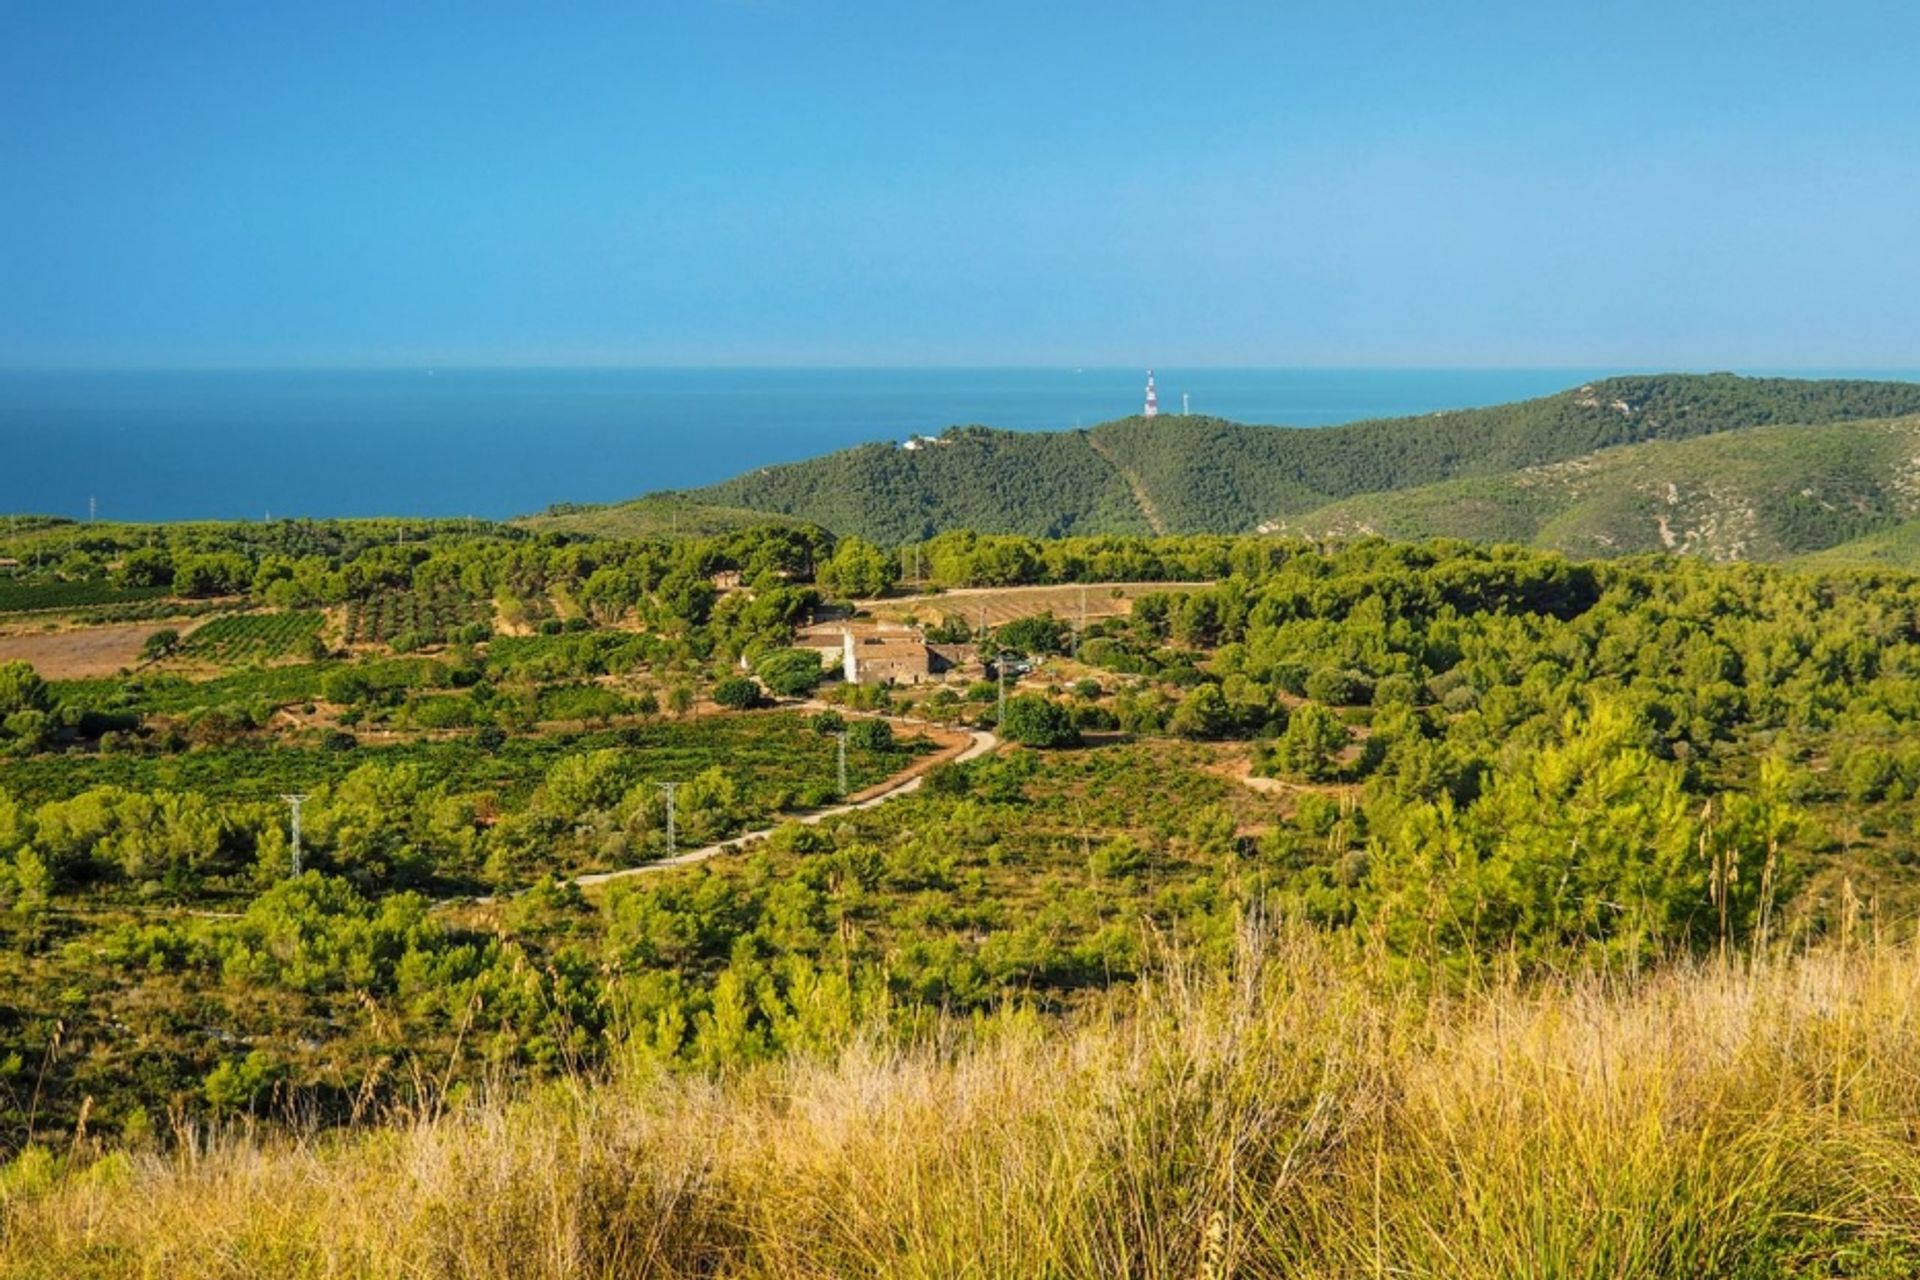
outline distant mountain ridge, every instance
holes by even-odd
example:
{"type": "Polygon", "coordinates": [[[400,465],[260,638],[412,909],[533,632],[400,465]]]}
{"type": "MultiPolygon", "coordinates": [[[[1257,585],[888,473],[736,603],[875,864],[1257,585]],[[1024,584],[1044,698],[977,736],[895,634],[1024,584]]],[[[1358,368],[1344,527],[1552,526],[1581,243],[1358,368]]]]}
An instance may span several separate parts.
{"type": "MultiPolygon", "coordinates": [[[[1611,377],[1549,396],[1503,405],[1315,428],[1251,426],[1201,416],[1132,417],[1073,432],[1011,432],[970,425],[910,443],[874,443],[796,463],[767,467],[676,497],[687,504],[798,519],[886,544],[908,543],[949,527],[1033,535],[1177,533],[1418,528],[1438,533],[1532,539],[1545,524],[1525,516],[1519,481],[1481,491],[1469,483],[1655,443],[1669,444],[1786,425],[1808,428],[1920,414],[1920,383],[1749,378],[1726,374],[1611,377]],[[1403,493],[1419,519],[1401,518],[1395,498],[1403,493]],[[1463,503],[1459,520],[1446,519],[1448,503],[1463,503]],[[1472,516],[1497,507],[1506,513],[1491,521],[1472,516]]],[[[1896,519],[1898,503],[1875,497],[1861,528],[1896,519]]],[[[1793,549],[1796,538],[1755,537],[1753,547],[1793,549]]],[[[1676,458],[1677,462],[1712,468],[1715,449],[1676,458]]],[[[617,526],[621,505],[594,513],[599,529],[617,526]]],[[[1596,550],[1606,547],[1605,531],[1590,540],[1596,550]]]]}

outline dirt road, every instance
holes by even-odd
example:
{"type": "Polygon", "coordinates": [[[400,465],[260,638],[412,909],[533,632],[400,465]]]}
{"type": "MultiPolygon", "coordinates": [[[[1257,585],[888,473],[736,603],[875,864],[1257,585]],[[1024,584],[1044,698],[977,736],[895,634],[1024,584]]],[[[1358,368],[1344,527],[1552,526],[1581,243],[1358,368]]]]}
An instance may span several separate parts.
{"type": "MultiPolygon", "coordinates": [[[[853,800],[789,819],[807,827],[859,810],[869,810],[918,791],[933,766],[977,760],[1000,745],[1000,739],[985,729],[960,729],[968,740],[921,760],[853,800]]],[[[774,834],[776,827],[760,827],[726,841],[719,841],[635,867],[621,867],[616,871],[596,871],[574,877],[567,882],[584,889],[634,877],[698,864],[774,834]]],[[[953,729],[949,726],[903,716],[873,716],[907,729],[953,729]]],[[[443,898],[440,907],[466,901],[481,905],[494,900],[489,898],[443,898]]],[[[805,705],[818,711],[827,704],[811,702],[805,705]]]]}
{"type": "MultiPolygon", "coordinates": [[[[963,730],[969,740],[915,763],[910,769],[853,800],[789,819],[804,825],[816,825],[851,812],[874,808],[920,789],[928,770],[939,764],[968,762],[993,752],[1000,741],[991,731],[963,730]]],[[[654,862],[609,872],[591,873],[572,878],[571,883],[584,888],[636,876],[697,864],[771,835],[776,828],[771,826],[750,831],[729,839],[688,850],[654,862]]],[[[899,727],[944,729],[949,727],[905,717],[880,717],[899,727]]]]}

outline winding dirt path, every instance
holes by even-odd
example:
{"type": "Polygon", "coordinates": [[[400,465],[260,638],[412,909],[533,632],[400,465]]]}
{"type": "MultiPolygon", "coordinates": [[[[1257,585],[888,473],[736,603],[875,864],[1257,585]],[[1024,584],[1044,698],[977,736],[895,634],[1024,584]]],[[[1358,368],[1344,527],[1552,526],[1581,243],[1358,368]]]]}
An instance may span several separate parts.
{"type": "MultiPolygon", "coordinates": [[[[965,762],[983,757],[997,748],[1000,740],[990,730],[961,730],[969,740],[915,762],[907,770],[844,803],[784,820],[812,826],[855,811],[871,809],[919,790],[928,771],[939,764],[965,762]]],[[[614,871],[583,874],[569,880],[573,885],[586,888],[628,878],[700,863],[771,835],[777,827],[771,825],[646,864],[614,871]]],[[[876,717],[898,726],[952,731],[952,727],[914,718],[886,716],[876,717]]]]}

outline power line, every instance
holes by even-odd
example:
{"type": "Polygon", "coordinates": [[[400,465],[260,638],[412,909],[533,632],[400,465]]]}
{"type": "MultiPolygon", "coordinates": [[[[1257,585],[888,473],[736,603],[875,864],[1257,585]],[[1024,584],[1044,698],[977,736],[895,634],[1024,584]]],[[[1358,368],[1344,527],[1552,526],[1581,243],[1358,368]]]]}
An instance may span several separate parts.
{"type": "Polygon", "coordinates": [[[292,875],[297,878],[302,872],[302,804],[309,797],[304,794],[284,794],[280,797],[290,805],[291,813],[291,863],[292,875]]]}
{"type": "Polygon", "coordinates": [[[666,798],[666,830],[669,858],[677,852],[676,808],[675,793],[681,784],[676,782],[666,782],[659,784],[666,798]]]}

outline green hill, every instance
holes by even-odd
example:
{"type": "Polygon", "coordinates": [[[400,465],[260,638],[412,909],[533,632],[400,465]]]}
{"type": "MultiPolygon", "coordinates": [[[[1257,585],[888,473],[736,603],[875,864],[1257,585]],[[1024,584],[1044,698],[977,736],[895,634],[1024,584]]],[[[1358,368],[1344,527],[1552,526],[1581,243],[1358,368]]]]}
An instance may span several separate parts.
{"type": "Polygon", "coordinates": [[[875,443],[800,463],[764,468],[693,494],[703,501],[797,515],[842,533],[852,533],[891,543],[915,539],[941,529],[960,527],[1047,536],[1093,533],[1149,534],[1152,527],[1121,473],[1094,448],[1088,432],[1014,432],[977,427],[953,428],[937,438],[916,440],[913,447],[875,443]]]}
{"type": "Polygon", "coordinates": [[[1308,511],[1331,499],[1427,484],[1455,477],[1492,475],[1641,441],[1685,439],[1740,428],[1782,423],[1815,423],[1920,412],[1920,384],[1744,378],[1718,374],[1618,377],[1539,399],[1498,406],[1308,430],[1243,427],[1206,420],[1125,420],[1095,429],[1108,451],[1146,486],[1172,531],[1241,531],[1277,515],[1308,511]]]}
{"type": "Polygon", "coordinates": [[[1582,556],[1668,551],[1717,559],[1778,559],[1847,543],[1920,514],[1920,416],[1884,421],[1756,428],[1693,439],[1651,441],[1487,477],[1478,476],[1388,493],[1367,494],[1270,522],[1272,531],[1321,538],[1372,534],[1397,539],[1453,537],[1484,541],[1529,543],[1582,556]]]}
{"type": "Polygon", "coordinates": [[[1573,460],[1616,445],[1681,440],[1773,424],[1839,422],[1920,413],[1920,384],[1832,380],[1755,379],[1715,374],[1620,377],[1521,403],[1311,429],[1246,425],[1190,415],[1124,419],[1082,431],[1039,433],[956,427],[933,441],[866,445],[798,463],[764,468],[685,496],[698,504],[788,516],[892,544],[957,527],[1040,536],[1246,531],[1350,497],[1573,460]]]}

